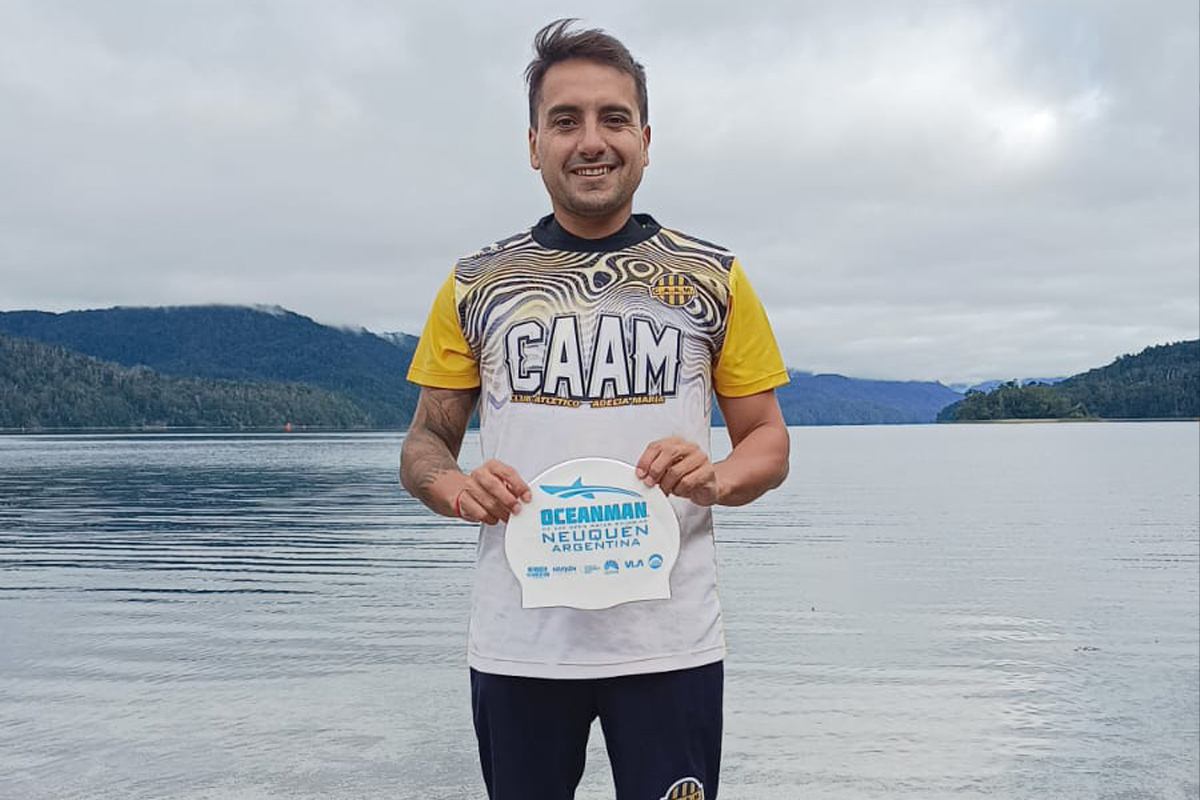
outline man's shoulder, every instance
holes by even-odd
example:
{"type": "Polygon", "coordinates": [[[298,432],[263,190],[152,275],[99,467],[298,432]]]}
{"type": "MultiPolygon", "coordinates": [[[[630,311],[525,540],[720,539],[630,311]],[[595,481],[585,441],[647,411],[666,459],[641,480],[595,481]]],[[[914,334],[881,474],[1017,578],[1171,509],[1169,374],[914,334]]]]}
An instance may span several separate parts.
{"type": "Polygon", "coordinates": [[[722,245],[714,243],[704,238],[669,227],[663,226],[660,230],[660,234],[667,236],[674,240],[696,248],[713,252],[726,253],[732,253],[729,249],[722,245]]]}
{"type": "Polygon", "coordinates": [[[479,268],[496,259],[511,253],[538,247],[531,235],[530,229],[526,229],[486,245],[458,259],[458,267],[463,268],[479,268]]]}
{"type": "Polygon", "coordinates": [[[691,256],[717,262],[726,269],[730,268],[736,258],[735,254],[727,248],[703,238],[682,231],[664,226],[659,231],[656,237],[661,243],[663,247],[672,253],[682,256],[691,256]]]}

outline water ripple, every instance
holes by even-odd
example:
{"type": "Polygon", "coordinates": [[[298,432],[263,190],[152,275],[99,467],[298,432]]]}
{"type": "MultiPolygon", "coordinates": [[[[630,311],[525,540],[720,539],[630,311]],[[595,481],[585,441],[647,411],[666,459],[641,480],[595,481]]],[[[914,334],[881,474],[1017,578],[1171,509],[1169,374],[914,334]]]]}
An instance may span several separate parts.
{"type": "MultiPolygon", "coordinates": [[[[1154,424],[794,429],[792,477],[782,488],[749,507],[714,509],[729,653],[723,798],[818,797],[824,800],[1022,798],[1175,800],[1200,796],[1200,672],[1196,604],[1200,594],[1199,427],[1154,424]]],[[[246,436],[160,435],[0,437],[0,798],[73,798],[464,797],[481,795],[471,730],[464,650],[475,542],[473,528],[433,517],[394,486],[398,437],[387,435],[246,436]]],[[[580,796],[612,795],[599,735],[593,741],[580,796]]]]}

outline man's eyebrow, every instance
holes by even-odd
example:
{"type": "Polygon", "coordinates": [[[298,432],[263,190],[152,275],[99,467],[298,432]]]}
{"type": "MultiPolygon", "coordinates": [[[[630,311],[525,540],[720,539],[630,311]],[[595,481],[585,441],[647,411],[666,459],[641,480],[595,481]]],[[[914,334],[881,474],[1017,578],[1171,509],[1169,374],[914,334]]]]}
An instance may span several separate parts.
{"type": "Polygon", "coordinates": [[[602,105],[599,111],[602,114],[617,113],[621,113],[632,116],[633,112],[632,108],[624,104],[615,104],[602,105]]]}
{"type": "Polygon", "coordinates": [[[577,113],[581,110],[579,106],[570,104],[559,104],[552,106],[546,110],[546,116],[548,117],[564,113],[577,113]]]}
{"type": "MultiPolygon", "coordinates": [[[[545,113],[547,117],[554,116],[558,114],[577,114],[581,112],[581,107],[574,104],[562,103],[549,107],[545,113]]],[[[599,114],[621,113],[632,116],[634,110],[630,106],[619,103],[611,103],[599,107],[599,114]]]]}

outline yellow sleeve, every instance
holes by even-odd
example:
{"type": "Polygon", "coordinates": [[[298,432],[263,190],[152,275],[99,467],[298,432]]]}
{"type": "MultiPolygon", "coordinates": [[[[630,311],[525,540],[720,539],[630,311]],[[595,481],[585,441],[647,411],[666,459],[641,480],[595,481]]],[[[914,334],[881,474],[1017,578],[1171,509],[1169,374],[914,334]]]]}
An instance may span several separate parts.
{"type": "Polygon", "coordinates": [[[724,341],[712,374],[714,390],[720,395],[734,397],[747,396],[788,383],[788,375],[764,309],[735,258],[730,271],[729,305],[724,341]]]}
{"type": "Polygon", "coordinates": [[[438,290],[415,351],[407,376],[410,382],[433,388],[470,389],[480,385],[478,365],[465,339],[459,323],[455,293],[455,276],[453,271],[438,290]]]}

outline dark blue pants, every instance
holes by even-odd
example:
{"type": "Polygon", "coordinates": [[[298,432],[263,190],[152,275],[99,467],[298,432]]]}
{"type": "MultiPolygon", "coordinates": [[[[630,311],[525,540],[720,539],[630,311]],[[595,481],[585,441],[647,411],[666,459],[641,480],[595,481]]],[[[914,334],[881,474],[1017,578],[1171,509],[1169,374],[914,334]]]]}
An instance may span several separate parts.
{"type": "Polygon", "coordinates": [[[484,778],[490,800],[572,800],[584,770],[587,741],[592,720],[600,718],[614,778],[617,800],[716,800],[722,728],[723,664],[719,662],[697,668],[670,672],[599,679],[555,680],[507,676],[471,671],[472,707],[484,778]]]}

